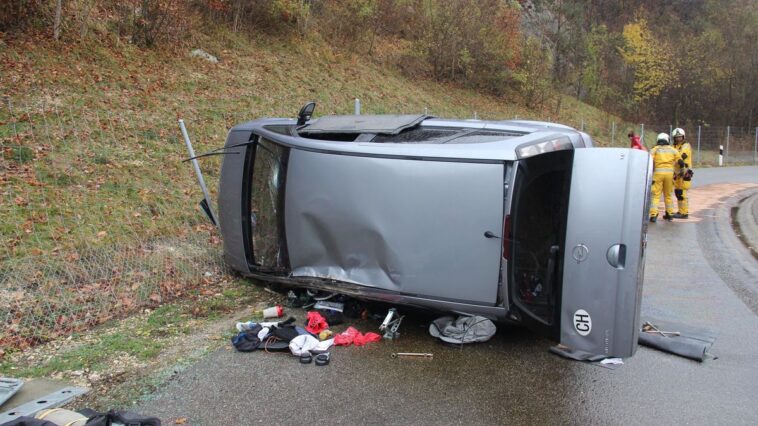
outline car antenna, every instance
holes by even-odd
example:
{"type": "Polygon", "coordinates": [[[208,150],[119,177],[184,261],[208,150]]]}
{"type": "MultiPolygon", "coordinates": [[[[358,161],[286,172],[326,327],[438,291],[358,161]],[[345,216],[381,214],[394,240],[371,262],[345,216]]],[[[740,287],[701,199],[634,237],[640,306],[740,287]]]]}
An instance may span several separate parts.
{"type": "Polygon", "coordinates": [[[299,126],[304,125],[307,121],[311,119],[316,106],[315,102],[312,101],[305,104],[301,109],[298,114],[297,121],[296,125],[299,126]]]}

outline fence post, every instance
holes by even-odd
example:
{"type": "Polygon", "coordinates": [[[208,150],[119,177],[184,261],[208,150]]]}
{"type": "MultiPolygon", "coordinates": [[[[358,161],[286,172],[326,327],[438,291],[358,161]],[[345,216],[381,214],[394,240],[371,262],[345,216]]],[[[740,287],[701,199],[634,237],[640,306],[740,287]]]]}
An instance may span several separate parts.
{"type": "Polygon", "coordinates": [[[612,128],[611,143],[612,141],[611,145],[614,145],[615,141],[615,122],[612,122],[612,128]]]}
{"type": "Polygon", "coordinates": [[[361,107],[360,100],[357,98],[355,98],[354,111],[355,115],[360,115],[361,113],[361,107]]]}
{"type": "Polygon", "coordinates": [[[13,114],[13,110],[11,100],[9,96],[6,95],[3,97],[9,111],[9,115],[10,119],[13,124],[14,135],[18,135],[16,124],[16,120],[13,114]]]}
{"type": "Polygon", "coordinates": [[[730,140],[730,126],[727,126],[726,144],[725,157],[725,161],[728,165],[729,144],[730,140]]]}
{"type": "MultiPolygon", "coordinates": [[[[670,123],[669,128],[669,135],[671,135],[673,131],[673,127],[670,123]]],[[[672,143],[673,145],[673,142],[672,143]]]]}
{"type": "Polygon", "coordinates": [[[643,146],[645,146],[644,139],[644,124],[641,124],[640,127],[640,141],[643,146]]]}
{"type": "Polygon", "coordinates": [[[700,149],[701,143],[701,125],[698,125],[697,142],[697,162],[699,166],[701,162],[701,147],[700,149]]]}
{"type": "Polygon", "coordinates": [[[756,127],[755,129],[755,133],[754,152],[754,164],[757,164],[758,162],[758,127],[756,127]]]}

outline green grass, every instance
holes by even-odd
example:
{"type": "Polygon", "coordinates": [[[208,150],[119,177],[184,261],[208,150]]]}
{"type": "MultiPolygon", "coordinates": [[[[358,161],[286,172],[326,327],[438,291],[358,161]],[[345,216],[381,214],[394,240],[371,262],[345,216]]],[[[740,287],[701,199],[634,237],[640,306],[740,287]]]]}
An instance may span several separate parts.
{"type": "Polygon", "coordinates": [[[107,360],[120,354],[126,354],[133,356],[142,361],[148,360],[158,355],[164,344],[148,336],[140,337],[123,333],[114,333],[103,337],[98,343],[82,346],[70,351],[54,357],[44,364],[13,369],[9,362],[0,364],[0,373],[4,375],[12,375],[22,377],[49,377],[52,373],[88,369],[96,371],[101,371],[108,367],[107,360]]]}
{"type": "MultiPolygon", "coordinates": [[[[200,300],[186,301],[162,305],[151,312],[144,320],[135,318],[129,319],[126,324],[120,321],[114,321],[98,328],[93,334],[102,336],[90,344],[82,345],[56,355],[47,362],[33,365],[20,365],[7,361],[0,364],[0,374],[16,377],[47,377],[54,373],[88,369],[92,371],[106,371],[109,367],[108,360],[126,354],[140,361],[148,361],[158,356],[169,343],[170,338],[191,333],[192,329],[188,324],[192,319],[215,320],[258,299],[261,291],[248,282],[238,281],[218,295],[200,300]]],[[[81,337],[80,333],[73,337],[81,337]]]]}

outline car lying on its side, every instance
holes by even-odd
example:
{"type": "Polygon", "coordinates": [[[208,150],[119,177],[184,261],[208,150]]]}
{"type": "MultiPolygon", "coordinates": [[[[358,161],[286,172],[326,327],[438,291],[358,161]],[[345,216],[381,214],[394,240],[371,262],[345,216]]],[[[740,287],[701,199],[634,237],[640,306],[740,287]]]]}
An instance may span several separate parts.
{"type": "Polygon", "coordinates": [[[302,112],[298,119],[261,119],[238,125],[228,133],[219,187],[219,219],[226,261],[240,273],[266,281],[335,292],[361,298],[456,313],[482,315],[495,320],[521,323],[573,349],[611,356],[631,356],[637,347],[651,168],[648,153],[631,149],[593,148],[590,136],[563,125],[529,121],[488,121],[440,119],[421,115],[359,115],[310,118],[311,110],[302,112]]]}

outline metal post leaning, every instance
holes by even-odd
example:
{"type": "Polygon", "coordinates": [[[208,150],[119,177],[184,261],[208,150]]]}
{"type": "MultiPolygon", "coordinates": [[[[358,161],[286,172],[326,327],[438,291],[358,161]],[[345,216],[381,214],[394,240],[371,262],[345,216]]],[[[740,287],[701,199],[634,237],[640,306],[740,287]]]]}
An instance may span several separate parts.
{"type": "Polygon", "coordinates": [[[758,164],[758,127],[756,127],[755,130],[754,150],[754,164],[758,164]]]}
{"type": "Polygon", "coordinates": [[[613,146],[615,142],[615,122],[612,122],[612,126],[611,145],[613,146]]]}
{"type": "Polygon", "coordinates": [[[197,176],[199,184],[203,193],[211,218],[216,226],[218,227],[220,223],[212,207],[210,196],[197,160],[190,140],[183,119],[179,119],[179,125],[186,145],[189,152],[192,164],[197,176]]]}
{"type": "Polygon", "coordinates": [[[359,98],[355,98],[354,105],[354,114],[356,115],[360,115],[361,113],[361,107],[360,100],[359,98]]]}

